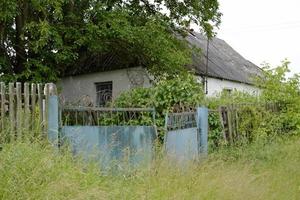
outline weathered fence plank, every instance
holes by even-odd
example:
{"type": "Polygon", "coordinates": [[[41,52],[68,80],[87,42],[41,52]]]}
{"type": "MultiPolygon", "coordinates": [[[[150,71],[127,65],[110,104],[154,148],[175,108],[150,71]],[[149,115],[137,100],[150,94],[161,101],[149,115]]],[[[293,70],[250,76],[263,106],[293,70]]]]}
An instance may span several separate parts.
{"type": "Polygon", "coordinates": [[[29,102],[30,98],[29,87],[29,83],[25,83],[24,86],[24,111],[25,109],[24,114],[25,112],[24,119],[24,127],[25,131],[29,132],[30,122],[30,104],[29,106],[30,100],[29,102]]]}
{"type": "Polygon", "coordinates": [[[16,85],[16,93],[17,105],[16,116],[17,132],[17,138],[19,139],[21,138],[22,126],[22,86],[20,82],[17,82],[16,85]]]}
{"type": "Polygon", "coordinates": [[[5,101],[6,103],[5,96],[6,92],[5,90],[5,86],[3,82],[1,82],[0,85],[0,98],[1,102],[0,107],[1,105],[0,109],[1,113],[0,111],[0,144],[4,142],[5,141],[4,134],[5,115],[5,101]]]}
{"type": "Polygon", "coordinates": [[[225,128],[222,111],[223,110],[222,107],[219,107],[218,112],[219,110],[219,116],[221,124],[222,132],[224,140],[227,141],[226,133],[225,128]]]}
{"type": "Polygon", "coordinates": [[[1,124],[1,128],[2,132],[4,130],[5,118],[6,104],[5,106],[6,100],[5,94],[6,95],[5,85],[2,81],[0,84],[1,100],[1,118],[0,116],[1,124]]]}
{"type": "Polygon", "coordinates": [[[232,121],[233,121],[232,111],[231,106],[228,106],[227,111],[228,122],[229,138],[231,145],[233,142],[233,128],[232,124],[233,125],[232,121]]]}
{"type": "Polygon", "coordinates": [[[49,88],[49,84],[46,84],[44,88],[44,92],[45,98],[43,102],[43,122],[44,120],[43,128],[43,132],[45,137],[47,134],[47,129],[48,131],[47,124],[46,122],[49,120],[47,120],[48,118],[48,109],[46,109],[49,103],[49,99],[50,93],[49,88]]]}
{"type": "Polygon", "coordinates": [[[266,103],[250,103],[232,104],[224,106],[220,106],[219,109],[220,119],[225,141],[230,144],[236,143],[238,141],[251,140],[251,131],[244,127],[246,122],[251,130],[251,119],[248,123],[245,117],[246,115],[248,119],[254,116],[250,115],[252,114],[254,108],[256,113],[260,113],[264,116],[264,112],[279,112],[281,106],[272,102],[268,102],[266,103]]]}
{"type": "Polygon", "coordinates": [[[42,93],[43,89],[42,84],[39,84],[37,85],[38,89],[38,104],[39,120],[39,127],[42,127],[43,123],[43,102],[42,95],[43,97],[42,93]]]}
{"type": "MultiPolygon", "coordinates": [[[[0,82],[0,130],[1,132],[0,145],[4,142],[8,141],[12,141],[23,138],[24,134],[39,133],[46,130],[46,120],[47,106],[43,105],[48,97],[48,93],[43,93],[44,89],[42,84],[38,84],[32,83],[33,84],[25,83],[23,84],[19,82],[15,83],[8,83],[8,92],[5,83],[0,82]]],[[[56,87],[53,84],[52,87],[56,87]]],[[[47,91],[46,87],[44,91],[47,91]]]]}
{"type": "Polygon", "coordinates": [[[32,83],[31,86],[31,130],[34,130],[36,123],[35,124],[36,118],[36,91],[37,87],[36,89],[36,84],[32,83]]]}
{"type": "Polygon", "coordinates": [[[11,138],[10,136],[11,141],[14,141],[15,139],[15,124],[16,126],[15,117],[15,92],[14,83],[9,83],[9,112],[10,124],[10,128],[11,138]]]}

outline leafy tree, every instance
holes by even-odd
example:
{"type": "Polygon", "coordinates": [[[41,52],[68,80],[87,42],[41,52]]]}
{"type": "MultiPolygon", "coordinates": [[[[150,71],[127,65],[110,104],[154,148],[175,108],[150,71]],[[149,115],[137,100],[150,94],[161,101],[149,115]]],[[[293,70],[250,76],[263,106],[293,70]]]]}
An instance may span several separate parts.
{"type": "Polygon", "coordinates": [[[190,51],[186,43],[177,39],[180,32],[183,36],[190,23],[198,24],[208,36],[213,36],[213,27],[220,24],[220,16],[218,0],[185,0],[181,1],[167,0],[111,0],[105,1],[85,0],[1,0],[0,5],[0,62],[1,78],[7,80],[20,80],[53,81],[64,74],[84,72],[102,69],[108,67],[119,67],[142,66],[147,67],[149,71],[158,76],[173,75],[184,69],[181,67],[190,62],[190,51]]]}
{"type": "Polygon", "coordinates": [[[279,116],[280,120],[281,128],[282,132],[287,132],[292,130],[297,132],[300,128],[300,74],[295,74],[292,76],[288,76],[289,71],[290,73],[289,67],[290,61],[284,60],[279,66],[275,68],[271,68],[270,64],[265,64],[264,69],[264,75],[258,81],[258,86],[262,87],[261,99],[265,101],[273,102],[277,104],[281,111],[279,116]]]}
{"type": "Polygon", "coordinates": [[[298,102],[299,98],[300,90],[300,78],[299,74],[295,74],[291,77],[287,76],[290,71],[289,67],[290,61],[284,60],[281,65],[273,69],[271,67],[269,64],[265,64],[263,72],[264,72],[263,76],[258,79],[257,83],[258,87],[262,87],[262,97],[267,101],[271,101],[284,104],[292,104],[298,102]]]}

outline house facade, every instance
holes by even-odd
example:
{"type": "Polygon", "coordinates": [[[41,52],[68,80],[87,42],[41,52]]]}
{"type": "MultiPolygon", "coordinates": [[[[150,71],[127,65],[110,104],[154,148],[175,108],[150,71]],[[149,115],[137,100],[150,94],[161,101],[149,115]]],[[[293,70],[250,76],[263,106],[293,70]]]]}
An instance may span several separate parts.
{"type": "MultiPolygon", "coordinates": [[[[208,45],[206,37],[198,33],[191,33],[186,39],[190,44],[202,49],[202,54],[193,54],[193,63],[188,68],[193,71],[200,84],[204,82],[207,83],[205,86],[208,96],[215,96],[224,90],[231,91],[236,90],[255,94],[259,93],[259,89],[253,85],[253,77],[261,75],[261,69],[249,61],[244,58],[233,49],[225,42],[217,38],[210,40],[208,45]]],[[[145,69],[141,67],[130,67],[130,68],[110,70],[105,70],[100,72],[84,73],[63,77],[59,83],[63,99],[68,102],[78,102],[87,98],[91,105],[104,106],[106,102],[111,101],[123,92],[138,87],[151,87],[153,78],[149,75],[145,69]]]]}
{"type": "Polygon", "coordinates": [[[93,105],[103,106],[106,102],[115,98],[123,92],[138,87],[151,87],[151,80],[149,76],[143,68],[137,67],[138,68],[122,69],[114,70],[102,72],[98,72],[92,73],[66,77],[62,78],[58,85],[62,89],[61,94],[64,99],[69,102],[77,102],[84,98],[89,98],[93,105]]]}

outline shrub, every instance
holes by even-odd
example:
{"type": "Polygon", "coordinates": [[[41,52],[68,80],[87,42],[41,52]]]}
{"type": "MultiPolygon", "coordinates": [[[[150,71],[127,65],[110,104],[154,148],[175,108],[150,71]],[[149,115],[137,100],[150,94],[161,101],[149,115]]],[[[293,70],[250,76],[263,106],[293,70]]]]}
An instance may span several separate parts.
{"type": "Polygon", "coordinates": [[[156,109],[156,123],[159,132],[162,138],[164,132],[165,114],[169,112],[178,112],[182,111],[193,110],[204,101],[204,96],[203,89],[197,81],[192,75],[184,73],[184,74],[179,75],[175,78],[171,79],[162,80],[155,84],[154,87],[148,88],[140,88],[134,89],[130,91],[122,93],[112,104],[116,107],[141,107],[139,108],[151,107],[156,109]]]}
{"type": "MultiPolygon", "coordinates": [[[[239,135],[237,144],[252,142],[253,140],[264,139],[274,135],[292,133],[298,132],[300,127],[300,95],[299,97],[300,91],[299,89],[300,83],[299,75],[295,75],[287,79],[288,67],[289,62],[285,61],[281,65],[274,69],[271,69],[270,65],[265,65],[263,72],[263,76],[257,77],[256,84],[260,89],[260,95],[253,95],[236,91],[229,95],[228,93],[222,93],[216,97],[206,99],[206,105],[210,108],[215,109],[223,105],[234,109],[233,113],[238,124],[237,131],[239,135]]],[[[222,135],[217,131],[222,131],[222,128],[218,127],[214,124],[210,124],[214,129],[210,131],[210,134],[217,135],[222,135]]],[[[212,139],[222,139],[222,137],[209,137],[212,139]]],[[[216,144],[221,143],[220,141],[210,142],[216,144]]]]}

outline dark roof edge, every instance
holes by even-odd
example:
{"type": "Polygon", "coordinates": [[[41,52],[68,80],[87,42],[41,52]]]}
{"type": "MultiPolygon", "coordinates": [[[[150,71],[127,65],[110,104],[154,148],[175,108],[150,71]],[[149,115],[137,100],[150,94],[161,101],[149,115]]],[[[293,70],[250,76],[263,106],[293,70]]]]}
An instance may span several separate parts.
{"type": "MultiPolygon", "coordinates": [[[[98,70],[94,71],[90,71],[82,73],[68,74],[64,75],[59,78],[63,79],[62,78],[72,77],[75,76],[73,77],[78,76],[89,75],[97,73],[102,73],[116,71],[121,70],[125,70],[133,68],[138,68],[136,67],[123,67],[125,68],[119,67],[121,68],[116,67],[111,69],[107,69],[96,71],[98,70]]],[[[140,65],[139,67],[141,67],[140,65]]]]}
{"type": "MultiPolygon", "coordinates": [[[[75,76],[79,76],[90,75],[96,73],[100,73],[111,72],[121,70],[127,70],[133,68],[137,68],[135,67],[128,67],[124,68],[121,68],[117,69],[117,68],[109,70],[100,71],[96,72],[91,72],[83,73],[79,74],[71,75],[62,76],[61,79],[75,76]]],[[[207,75],[208,76],[207,77],[211,78],[215,78],[221,80],[232,81],[230,82],[240,83],[252,86],[256,85],[255,84],[247,82],[237,81],[239,80],[227,79],[222,77],[207,75]]],[[[189,73],[192,73],[197,76],[205,77],[206,75],[204,74],[198,73],[193,71],[189,71],[189,73]]]]}

